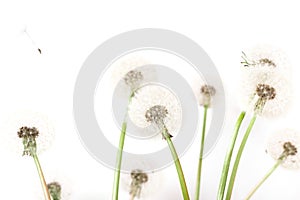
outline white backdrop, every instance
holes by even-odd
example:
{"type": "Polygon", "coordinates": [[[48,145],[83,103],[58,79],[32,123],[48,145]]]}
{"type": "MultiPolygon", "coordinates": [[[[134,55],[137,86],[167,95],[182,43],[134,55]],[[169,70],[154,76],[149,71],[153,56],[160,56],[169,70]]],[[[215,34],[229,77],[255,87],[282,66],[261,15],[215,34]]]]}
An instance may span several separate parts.
{"type": "MultiPolygon", "coordinates": [[[[100,44],[114,35],[137,28],[160,28],[169,29],[183,34],[195,41],[204,48],[215,63],[223,80],[227,95],[227,113],[222,136],[213,152],[204,161],[202,199],[215,199],[224,155],[236,119],[240,111],[237,105],[237,89],[241,51],[257,44],[266,43],[280,47],[286,51],[293,65],[294,86],[299,85],[300,79],[296,76],[300,75],[298,64],[300,40],[299,20],[300,16],[297,1],[275,1],[205,1],[160,1],[156,0],[148,1],[131,0],[125,1],[15,1],[0,1],[0,56],[0,122],[4,124],[7,115],[20,109],[30,109],[47,114],[54,124],[56,137],[54,145],[45,153],[40,158],[46,174],[52,171],[66,181],[71,192],[71,199],[91,200],[102,199],[110,199],[114,172],[97,162],[84,150],[77,135],[72,114],[72,97],[75,80],[82,64],[89,54],[100,44]],[[26,28],[38,47],[42,49],[42,55],[39,54],[31,42],[22,32],[26,28]]],[[[266,136],[281,128],[292,128],[299,129],[299,90],[295,87],[294,105],[287,115],[277,120],[259,119],[248,142],[240,167],[233,199],[242,199],[271,166],[274,161],[264,152],[266,136]]],[[[1,148],[0,181],[1,199],[39,199],[34,193],[40,187],[33,163],[30,158],[22,158],[9,153],[1,148]]],[[[300,171],[288,171],[280,167],[255,195],[252,199],[299,199],[300,171]]],[[[163,170],[163,186],[154,199],[181,199],[180,188],[174,166],[163,170]]],[[[190,192],[193,196],[195,187],[195,178],[199,148],[195,144],[181,160],[190,192]]],[[[127,199],[125,191],[120,199],[127,199]]]]}

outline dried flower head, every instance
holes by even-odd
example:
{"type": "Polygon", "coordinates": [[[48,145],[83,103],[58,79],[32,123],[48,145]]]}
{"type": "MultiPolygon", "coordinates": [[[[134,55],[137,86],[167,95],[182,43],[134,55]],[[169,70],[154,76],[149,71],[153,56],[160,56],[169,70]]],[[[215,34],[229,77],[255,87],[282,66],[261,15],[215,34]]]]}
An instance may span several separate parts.
{"type": "Polygon", "coordinates": [[[151,162],[147,161],[141,162],[140,160],[136,160],[131,163],[132,167],[132,170],[128,173],[124,173],[121,179],[121,185],[123,190],[125,190],[125,193],[131,197],[134,197],[140,199],[148,200],[157,199],[159,193],[156,191],[163,190],[164,182],[164,173],[160,171],[158,172],[150,172],[143,169],[147,169],[151,168],[151,162]]]}
{"type": "Polygon", "coordinates": [[[141,191],[142,189],[142,185],[148,181],[148,175],[141,170],[137,169],[136,169],[132,171],[131,174],[132,181],[130,185],[130,190],[129,194],[134,197],[140,198],[141,191]]]}
{"type": "Polygon", "coordinates": [[[182,116],[182,112],[180,103],[175,94],[166,88],[158,85],[146,85],[138,90],[133,99],[129,107],[128,113],[131,120],[135,125],[139,127],[144,128],[151,126],[152,122],[157,124],[163,121],[168,128],[170,132],[175,133],[180,129],[182,116]]]}
{"type": "Polygon", "coordinates": [[[300,156],[299,152],[300,144],[300,133],[296,131],[289,129],[285,129],[287,130],[283,130],[271,135],[267,143],[267,147],[266,151],[270,156],[276,160],[281,159],[283,160],[282,165],[283,167],[295,169],[300,168],[300,156]]]}
{"type": "Polygon", "coordinates": [[[35,127],[30,128],[25,126],[26,127],[21,127],[17,133],[18,137],[22,139],[23,145],[24,145],[23,156],[25,155],[32,156],[37,153],[36,152],[37,147],[36,140],[37,136],[38,138],[39,132],[35,127]]]}
{"type": "Polygon", "coordinates": [[[251,70],[251,68],[258,68],[277,69],[288,72],[290,67],[290,64],[285,53],[280,49],[270,45],[259,45],[251,49],[246,52],[242,52],[242,59],[241,63],[243,67],[243,68],[247,69],[247,68],[251,70]]]}
{"type": "Polygon", "coordinates": [[[143,79],[143,75],[142,72],[141,72],[137,70],[133,70],[129,71],[124,77],[124,80],[127,85],[131,88],[131,91],[135,91],[140,85],[143,79]]]}
{"type": "Polygon", "coordinates": [[[3,143],[1,146],[4,146],[6,150],[19,156],[25,153],[25,154],[30,153],[25,149],[27,151],[24,151],[24,147],[28,144],[32,143],[36,143],[37,146],[36,150],[38,155],[48,149],[51,145],[54,139],[54,129],[52,124],[48,117],[40,113],[35,112],[31,111],[21,111],[19,112],[13,113],[7,118],[5,123],[1,127],[0,136],[3,143]],[[26,143],[24,145],[20,140],[20,138],[26,143]]]}
{"type": "MultiPolygon", "coordinates": [[[[71,199],[72,187],[72,177],[69,176],[68,172],[55,170],[46,165],[45,166],[47,173],[45,174],[46,178],[48,184],[47,184],[49,192],[52,198],[52,200],[66,200],[71,199]]],[[[35,182],[37,183],[33,183],[33,188],[31,192],[35,194],[36,199],[42,199],[44,198],[43,193],[38,186],[39,186],[40,182],[35,182]]]]}
{"type": "Polygon", "coordinates": [[[59,200],[63,199],[61,197],[61,193],[62,189],[60,184],[57,182],[52,182],[48,184],[47,185],[48,189],[50,194],[52,198],[52,200],[59,200]]]}
{"type": "Polygon", "coordinates": [[[241,88],[241,101],[243,109],[257,113],[259,115],[267,117],[275,117],[286,112],[291,102],[291,96],[292,92],[291,85],[287,78],[278,71],[269,71],[265,72],[264,70],[253,69],[252,72],[243,77],[241,88]]]}
{"type": "Polygon", "coordinates": [[[200,105],[205,106],[210,106],[211,104],[212,98],[216,93],[216,91],[214,87],[209,85],[203,85],[200,89],[200,105]]]}

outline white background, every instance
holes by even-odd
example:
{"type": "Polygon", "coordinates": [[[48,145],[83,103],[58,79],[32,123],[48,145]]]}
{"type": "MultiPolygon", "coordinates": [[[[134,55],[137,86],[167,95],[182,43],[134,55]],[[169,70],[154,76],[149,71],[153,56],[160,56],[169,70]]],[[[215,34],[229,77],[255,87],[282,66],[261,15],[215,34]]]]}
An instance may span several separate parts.
{"type": "MultiPolygon", "coordinates": [[[[91,200],[102,199],[110,199],[114,172],[97,162],[84,150],[77,135],[72,114],[72,96],[75,80],[82,64],[87,57],[97,46],[114,35],[137,28],[162,28],[177,31],[189,37],[203,47],[215,63],[223,80],[227,95],[227,107],[226,120],[222,134],[217,146],[204,162],[202,199],[215,199],[217,190],[220,172],[226,148],[236,119],[240,111],[237,102],[236,90],[241,52],[244,49],[260,43],[266,43],[281,47],[286,51],[293,65],[294,85],[299,85],[300,72],[298,63],[300,40],[299,20],[300,16],[297,1],[248,1],[209,1],[205,3],[198,1],[143,1],[139,0],[115,1],[28,1],[1,1],[0,6],[0,119],[3,124],[7,115],[20,109],[30,109],[47,114],[55,126],[56,140],[52,148],[41,156],[40,160],[45,169],[45,173],[55,171],[64,176],[72,193],[71,199],[91,200]],[[43,52],[41,56],[22,31],[24,26],[43,52]]],[[[286,116],[275,121],[271,120],[259,119],[247,144],[240,167],[233,199],[242,199],[254,185],[273,164],[273,160],[264,153],[265,137],[277,129],[289,127],[297,129],[299,107],[296,103],[286,116]]],[[[0,181],[1,199],[22,199],[27,200],[36,198],[32,193],[39,187],[33,163],[30,158],[18,157],[12,155],[1,148],[0,181]]],[[[280,167],[255,195],[252,199],[299,199],[300,171],[288,171],[280,167]]],[[[174,166],[164,170],[164,186],[157,191],[157,195],[149,199],[181,199],[180,189],[174,166]]],[[[194,194],[198,149],[195,144],[181,160],[186,176],[190,193],[194,194]]],[[[299,102],[299,91],[296,87],[294,102],[299,102]]],[[[129,199],[122,191],[120,199],[129,199]]]]}

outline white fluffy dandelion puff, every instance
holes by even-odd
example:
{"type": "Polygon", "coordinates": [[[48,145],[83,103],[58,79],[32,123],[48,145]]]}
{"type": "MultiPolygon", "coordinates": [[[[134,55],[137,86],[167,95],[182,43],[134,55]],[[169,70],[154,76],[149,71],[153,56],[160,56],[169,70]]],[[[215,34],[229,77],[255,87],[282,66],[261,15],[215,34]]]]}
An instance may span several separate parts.
{"type": "Polygon", "coordinates": [[[131,120],[135,125],[142,128],[146,128],[152,124],[151,120],[156,120],[154,115],[158,108],[157,105],[166,108],[164,109],[159,109],[161,111],[160,115],[162,115],[164,119],[164,122],[170,132],[175,133],[180,130],[181,124],[182,112],[181,105],[178,99],[175,94],[166,88],[162,86],[156,85],[146,85],[138,90],[131,102],[128,113],[131,120]],[[155,107],[150,111],[149,109],[152,107],[155,107]],[[144,116],[147,114],[147,117],[144,116]]]}
{"type": "Polygon", "coordinates": [[[112,68],[112,73],[111,78],[112,76],[112,82],[113,86],[117,85],[118,82],[122,79],[127,76],[129,72],[134,70],[137,68],[151,63],[144,58],[140,56],[136,56],[131,54],[129,54],[122,57],[113,63],[112,64],[110,67],[112,68]]]}
{"type": "Polygon", "coordinates": [[[48,149],[51,145],[54,139],[54,129],[52,124],[48,117],[43,114],[31,111],[23,111],[14,113],[9,117],[4,125],[1,129],[1,134],[3,145],[12,152],[17,154],[18,156],[23,155],[30,155],[29,146],[35,147],[36,153],[39,154],[43,152],[48,149]],[[28,144],[34,144],[32,145],[28,144]]]}
{"type": "Polygon", "coordinates": [[[292,95],[292,90],[291,85],[288,79],[280,73],[276,71],[264,73],[259,70],[254,70],[246,76],[243,77],[241,88],[241,101],[243,109],[252,112],[254,112],[259,115],[267,117],[275,117],[286,112],[288,108],[291,103],[292,95]]]}
{"type": "Polygon", "coordinates": [[[271,135],[267,143],[266,151],[272,158],[276,160],[281,159],[283,160],[281,164],[283,167],[291,169],[299,169],[300,167],[300,133],[294,130],[290,129],[286,129],[275,133],[271,135]]]}
{"type": "Polygon", "coordinates": [[[205,106],[210,107],[212,102],[212,98],[216,93],[216,91],[214,87],[209,85],[203,85],[200,89],[200,102],[199,102],[201,106],[205,106]]]}
{"type": "Polygon", "coordinates": [[[254,68],[265,69],[275,69],[279,70],[283,72],[289,73],[291,64],[290,63],[284,51],[276,47],[269,45],[259,45],[249,50],[242,52],[242,58],[241,65],[242,63],[242,68],[246,70],[250,70],[254,68]]]}

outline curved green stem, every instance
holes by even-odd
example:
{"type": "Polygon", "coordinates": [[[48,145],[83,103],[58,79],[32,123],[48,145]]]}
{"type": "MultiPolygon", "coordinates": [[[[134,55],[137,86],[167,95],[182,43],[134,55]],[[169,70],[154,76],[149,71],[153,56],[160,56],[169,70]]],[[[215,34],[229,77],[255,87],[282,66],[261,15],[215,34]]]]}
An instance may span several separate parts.
{"type": "MultiPolygon", "coordinates": [[[[127,125],[127,120],[128,106],[127,108],[122,126],[119,142],[119,146],[117,154],[116,162],[116,166],[114,176],[113,192],[112,197],[113,200],[118,200],[119,186],[120,179],[120,175],[122,160],[123,150],[125,138],[127,125]]],[[[128,107],[134,95],[134,93],[133,91],[130,95],[129,100],[128,107]]]]}
{"type": "Polygon", "coordinates": [[[126,133],[127,123],[123,121],[121,133],[119,141],[119,147],[117,155],[117,160],[115,172],[114,177],[113,195],[113,200],[118,200],[119,184],[120,178],[120,174],[122,159],[123,150],[125,138],[126,133]]]}
{"type": "Polygon", "coordinates": [[[33,153],[32,156],[34,160],[39,176],[41,183],[43,191],[45,198],[45,200],[51,200],[51,198],[45,179],[40,163],[38,157],[36,153],[33,153]]]}
{"type": "Polygon", "coordinates": [[[276,163],[274,165],[268,172],[260,181],[251,191],[247,196],[245,199],[245,200],[249,200],[258,189],[268,178],[278,167],[283,161],[283,159],[278,159],[276,163]]]}
{"type": "Polygon", "coordinates": [[[231,140],[231,143],[228,150],[227,151],[223,165],[223,167],[220,181],[219,186],[217,199],[219,200],[223,200],[224,196],[227,179],[229,169],[233,151],[235,144],[239,131],[240,127],[245,116],[246,112],[242,111],[244,112],[241,112],[238,118],[235,126],[234,133],[231,140]]]}
{"type": "Polygon", "coordinates": [[[204,106],[204,111],[203,122],[202,129],[201,142],[199,158],[198,168],[196,184],[196,189],[195,200],[199,200],[200,196],[201,177],[202,167],[203,154],[204,148],[205,134],[206,126],[206,122],[208,106],[204,106]]]}
{"type": "Polygon", "coordinates": [[[230,200],[231,199],[232,191],[234,186],[234,182],[236,177],[237,172],[240,160],[245,146],[250,133],[256,120],[256,116],[255,113],[251,120],[244,136],[240,145],[233,167],[229,183],[226,196],[226,200],[230,200]]]}
{"type": "Polygon", "coordinates": [[[176,150],[173,144],[169,134],[168,133],[166,128],[164,126],[163,131],[163,135],[165,139],[166,139],[170,150],[175,164],[179,179],[182,192],[182,193],[184,200],[190,200],[187,187],[186,184],[183,171],[177,154],[176,150]]]}

